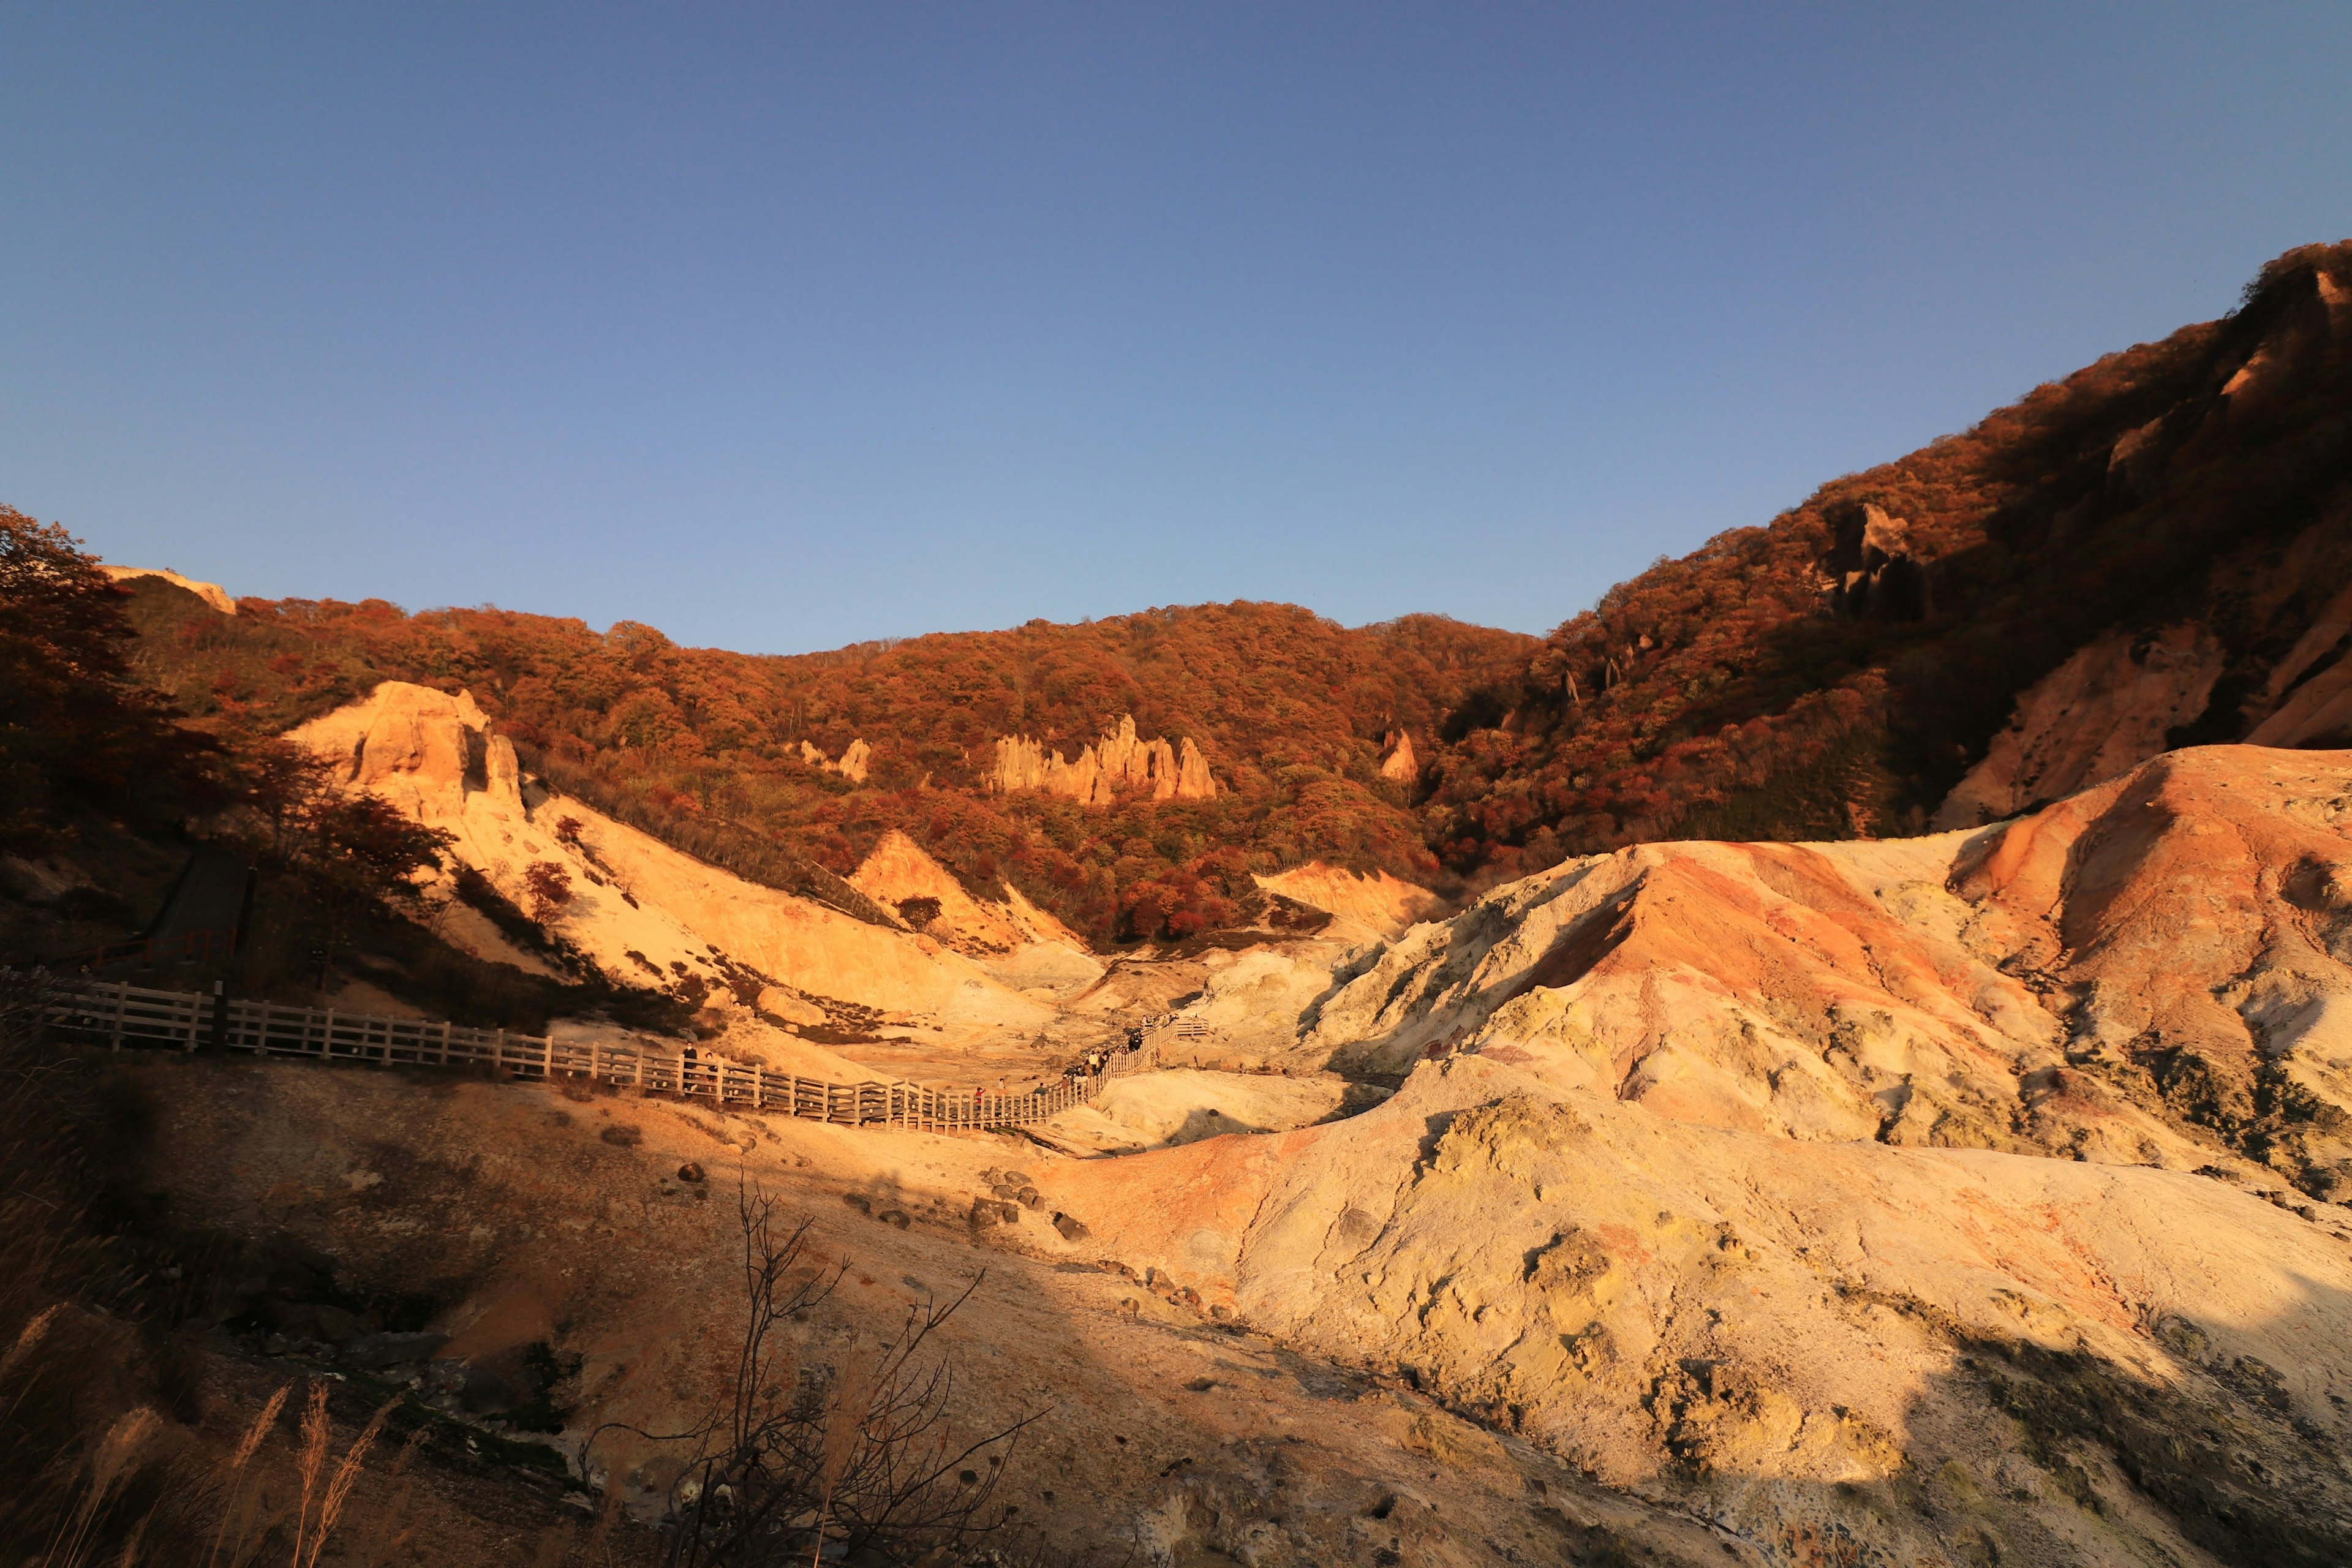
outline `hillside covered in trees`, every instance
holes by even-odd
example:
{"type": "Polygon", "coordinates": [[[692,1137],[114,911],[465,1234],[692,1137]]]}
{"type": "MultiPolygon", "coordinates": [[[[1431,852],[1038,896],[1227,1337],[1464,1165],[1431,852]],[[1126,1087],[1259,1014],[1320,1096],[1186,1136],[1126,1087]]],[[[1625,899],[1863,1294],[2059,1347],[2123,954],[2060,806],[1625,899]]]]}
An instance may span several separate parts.
{"type": "Polygon", "coordinates": [[[1915,833],[2008,720],[2021,694],[2095,637],[2187,624],[2221,662],[2204,712],[2165,737],[2168,744],[2240,740],[2254,714],[2243,707],[2352,576],[2352,241],[2291,251],[2263,268],[2233,314],[2112,355],[1900,460],[1832,481],[1767,526],[1734,530],[1628,581],[1559,627],[1511,679],[1473,695],[1449,720],[1425,788],[1427,840],[1452,870],[1485,882],[1628,842],[1675,837],[1827,838],[1915,833]]]}
{"type": "Polygon", "coordinates": [[[1350,630],[1292,606],[1244,603],[1146,612],[1078,626],[1035,624],[1000,633],[939,635],[812,656],[767,657],[679,647],[654,628],[625,622],[600,635],[580,622],[479,608],[407,615],[389,604],[248,600],[229,618],[165,583],[133,584],[142,673],[208,730],[274,734],[395,678],[472,694],[549,783],[747,876],[824,895],[829,878],[851,871],[886,829],[903,828],[982,893],[1008,880],[1096,940],[1178,937],[1237,921],[1261,904],[1251,877],[1313,858],[1429,881],[1437,876],[1408,786],[1381,776],[1384,741],[1392,731],[1429,738],[1467,694],[1506,678],[1539,647],[1537,639],[1424,616],[1350,630]],[[1215,798],[1091,806],[1041,794],[992,795],[981,787],[999,737],[1025,734],[1073,756],[1127,713],[1143,734],[1194,741],[1222,787],[1215,798]],[[837,759],[860,740],[868,749],[863,781],[809,759],[837,759]]]}
{"type": "Polygon", "coordinates": [[[1294,606],[1242,603],[1149,611],[1083,625],[934,636],[785,658],[679,647],[656,630],[470,608],[406,614],[390,604],[246,600],[234,618],[152,579],[134,585],[135,670],[210,731],[273,734],[394,678],[471,692],[548,782],[747,876],[822,893],[892,826],[906,830],[981,893],[1007,880],[1097,941],[1178,938],[1242,920],[1257,907],[1251,875],[1315,858],[1462,889],[1639,839],[1844,837],[1917,832],[2034,684],[2095,638],[2189,624],[2221,664],[2204,712],[2165,735],[2164,744],[2242,738],[2255,693],[2352,574],[2352,243],[2292,251],[2263,268],[2233,314],[2112,355],[1896,462],[1829,482],[1796,510],[1653,567],[1541,640],[1424,616],[1349,630],[1294,606]],[[982,788],[997,738],[1027,735],[1072,756],[1126,714],[1144,735],[1194,741],[1221,786],[1216,797],[1097,805],[982,788]],[[824,766],[858,741],[869,748],[862,781],[824,766]],[[1416,766],[1381,770],[1394,731],[1411,736],[1416,766]]]}

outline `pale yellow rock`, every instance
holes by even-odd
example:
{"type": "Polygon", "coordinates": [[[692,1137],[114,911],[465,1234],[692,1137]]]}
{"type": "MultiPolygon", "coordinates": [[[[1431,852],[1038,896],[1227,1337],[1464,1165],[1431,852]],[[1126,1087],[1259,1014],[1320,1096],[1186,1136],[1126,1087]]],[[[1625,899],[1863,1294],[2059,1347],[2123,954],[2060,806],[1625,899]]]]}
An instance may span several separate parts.
{"type": "Polygon", "coordinates": [[[1952,791],[1935,814],[1937,829],[1974,826],[2105,782],[2166,750],[2166,732],[2201,714],[2224,662],[2224,651],[2200,627],[2173,626],[2148,638],[2115,634],[2086,646],[2021,696],[2009,726],[1994,737],[1987,754],[1952,791]]]}
{"type": "Polygon", "coordinates": [[[1002,901],[977,900],[907,835],[895,829],[885,834],[851,879],[853,885],[885,907],[903,913],[906,901],[926,898],[939,903],[940,912],[923,930],[976,961],[987,973],[1013,991],[1052,1005],[1076,996],[1099,980],[1105,969],[1080,937],[1013,889],[1004,889],[1002,901]]]}
{"type": "Polygon", "coordinates": [[[723,981],[722,955],[806,994],[988,1028],[1034,1027],[1052,1011],[1000,983],[963,957],[919,937],[871,926],[797,896],[750,883],[690,858],[576,801],[555,796],[526,805],[511,743],[490,731],[471,696],[386,681],[366,699],[299,728],[289,737],[341,763],[348,785],[375,791],[417,820],[454,835],[453,853],[520,906],[530,904],[525,876],[533,864],[554,864],[570,876],[572,900],[551,912],[550,925],[617,980],[677,989],[693,981],[713,989],[723,981]],[[557,831],[567,820],[578,826],[569,844],[557,831]]]}
{"type": "Polygon", "coordinates": [[[893,911],[909,900],[929,900],[940,905],[940,912],[924,929],[964,952],[995,953],[1008,952],[1025,939],[1005,909],[976,900],[944,868],[902,831],[892,829],[886,832],[849,879],[853,887],[893,911]]]}
{"type": "Polygon", "coordinates": [[[1239,1056],[1257,1062],[1286,1060],[1296,1055],[1299,1020],[1315,1002],[1333,989],[1333,969],[1348,950],[1339,942],[1306,942],[1209,957],[1231,960],[1209,972],[1200,998],[1184,1008],[1182,1016],[1209,1029],[1220,1056],[1239,1056]]]}
{"type": "Polygon", "coordinates": [[[1419,776],[1419,764],[1409,733],[1402,730],[1390,731],[1386,743],[1390,749],[1380,768],[1381,776],[1392,782],[1410,784],[1419,776]]]}
{"type": "Polygon", "coordinates": [[[2238,746],[2171,752],[2087,793],[2007,826],[1907,840],[1811,845],[1661,843],[1580,859],[1491,891],[1456,918],[1405,931],[1300,1016],[1299,1066],[1398,1072],[1430,1056],[1473,1050],[1518,1066],[1560,1089],[1608,1093],[1679,1120],[1811,1142],[1877,1137],[1892,1142],[2026,1151],[2112,1163],[2251,1170],[2228,1131],[2252,1110],[2256,1076],[2268,1063],[2312,1095],[2314,1106],[2243,1145],[2313,1194],[2352,1195],[2352,1038],[2336,1033],[2352,989],[2352,881],[2331,869],[2352,862],[2352,754],[2238,746]],[[2192,1064],[2215,1110],[2158,1093],[2155,1077],[2192,1064]]]}
{"type": "Polygon", "coordinates": [[[1091,951],[1084,939],[1050,913],[1037,907],[1017,889],[1007,885],[1004,889],[1004,910],[1010,921],[1028,942],[1058,945],[1086,956],[1091,951]]]}
{"type": "Polygon", "coordinates": [[[1346,1097],[1347,1081],[1331,1075],[1288,1077],[1175,1068],[1113,1079],[1095,1103],[1074,1108],[1055,1118],[1048,1127],[1055,1135],[1116,1152],[1176,1145],[1229,1134],[1284,1131],[1321,1121],[1338,1112],[1346,1097]]]}
{"type": "Polygon", "coordinates": [[[1212,774],[1206,759],[1192,737],[1186,736],[1181,743],[1175,784],[1171,793],[1175,798],[1208,799],[1219,793],[1219,786],[1212,774]]]}
{"type": "Polygon", "coordinates": [[[1316,861],[1277,874],[1255,876],[1255,880],[1261,889],[1352,922],[1362,933],[1391,940],[1437,910],[1440,900],[1427,889],[1381,871],[1366,876],[1316,861]]]}
{"type": "Polygon", "coordinates": [[[984,787],[1000,794],[1035,789],[1094,805],[1108,805],[1126,795],[1148,790],[1152,800],[1213,798],[1219,787],[1196,743],[1188,736],[1174,749],[1166,740],[1139,738],[1131,715],[1122,715],[1117,725],[1096,742],[1083,747],[1075,763],[1025,736],[1004,736],[993,742],[991,763],[982,779],[984,787]]]}
{"type": "Polygon", "coordinates": [[[825,1023],[827,1016],[821,1008],[816,1007],[793,993],[780,987],[770,986],[762,989],[757,1000],[757,1009],[792,1024],[814,1026],[825,1023]]]}
{"type": "Polygon", "coordinates": [[[173,570],[102,564],[100,569],[116,582],[150,577],[156,578],[192,593],[219,613],[229,616],[238,614],[235,599],[219,584],[190,579],[173,570]]]}
{"type": "Polygon", "coordinates": [[[804,740],[800,744],[800,753],[803,761],[809,765],[839,773],[855,783],[863,784],[868,777],[871,749],[864,739],[855,739],[845,750],[839,760],[830,760],[814,744],[804,740]]]}
{"type": "MultiPolygon", "coordinates": [[[[2339,1518],[2352,1493],[2335,1460],[2352,1431],[2352,1258],[2340,1210],[2315,1224],[2206,1176],[1973,1151],[1822,1143],[1699,1127],[1602,1094],[1558,1090],[1524,1070],[1475,1057],[1423,1066],[1389,1103],[1354,1118],[1287,1133],[1215,1139],[1125,1159],[1060,1162],[1038,1174],[1048,1201],[1087,1225],[1086,1252],[1162,1279],[1308,1355],[1399,1368],[1458,1408],[1507,1414],[1511,1431],[1613,1486],[1689,1509],[1769,1562],[1962,1563],[1916,1479],[1958,1466],[1937,1495],[1972,1495],[2006,1540],[2001,1561],[2116,1563],[2200,1559],[2102,1454],[2107,1441],[2223,1464],[2229,1452],[2276,1470],[2264,1496],[2270,1517],[2339,1518]],[[2034,1391],[2054,1379],[2037,1465],[1999,1401],[2000,1380],[2034,1391]],[[2084,1399],[2144,1401],[2146,1429],[2110,1427],[2084,1399]],[[1836,1558],[1774,1554],[1775,1545],[1827,1536],[1842,1542],[1836,1558]]],[[[1448,1464],[1452,1444],[1400,1439],[1448,1464]]]]}

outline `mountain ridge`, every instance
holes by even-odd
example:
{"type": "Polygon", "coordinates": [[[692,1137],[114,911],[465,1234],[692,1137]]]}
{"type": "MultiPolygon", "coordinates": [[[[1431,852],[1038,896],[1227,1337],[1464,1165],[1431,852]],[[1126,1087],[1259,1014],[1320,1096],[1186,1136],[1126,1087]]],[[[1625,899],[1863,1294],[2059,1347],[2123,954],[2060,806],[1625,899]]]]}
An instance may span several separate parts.
{"type": "Polygon", "coordinates": [[[941,633],[783,657],[684,648],[632,621],[598,635],[579,621],[487,608],[404,613],[383,602],[243,600],[233,623],[142,577],[128,585],[143,637],[137,669],[203,726],[284,730],[394,679],[471,692],[530,764],[567,792],[706,858],[782,887],[847,877],[887,832],[909,835],[980,899],[1010,886],[1097,942],[1176,940],[1255,919],[1257,879],[1315,860],[1463,895],[1574,856],[1638,842],[1685,838],[1848,838],[1986,820],[2058,797],[2176,745],[2264,736],[2274,744],[2337,739],[2340,637],[2300,653],[2352,584],[2352,243],[2303,247],[2268,264],[2237,310],[2108,356],[1989,415],[1969,430],[1833,480],[1761,526],[1733,529],[1613,588],[1543,639],[1422,615],[1349,629],[1291,605],[1164,607],[1063,626],[1038,621],[1003,632],[941,633]],[[1047,754],[1080,755],[1130,717],[1141,735],[1161,737],[1198,780],[1177,794],[1217,797],[1078,803],[990,789],[1046,773],[1047,754]],[[1006,773],[1006,748],[1034,747],[1040,767],[1006,773]]]}
{"type": "MultiPolygon", "coordinates": [[[[1464,705],[1434,764],[1429,842],[1452,868],[1482,882],[1623,844],[1670,837],[1838,837],[1919,830],[2037,684],[2098,637],[2190,621],[2208,627],[2220,657],[2196,715],[2156,747],[2239,739],[2267,715],[2243,706],[2351,576],[2352,241],[2289,250],[2262,268],[2233,313],[2112,354],[1898,460],[1832,480],[1765,526],[1731,530],[1612,589],[1592,610],[1564,622],[1525,668],[1464,705]]],[[[2142,744],[2111,759],[2125,767],[2154,752],[2142,744]]]]}

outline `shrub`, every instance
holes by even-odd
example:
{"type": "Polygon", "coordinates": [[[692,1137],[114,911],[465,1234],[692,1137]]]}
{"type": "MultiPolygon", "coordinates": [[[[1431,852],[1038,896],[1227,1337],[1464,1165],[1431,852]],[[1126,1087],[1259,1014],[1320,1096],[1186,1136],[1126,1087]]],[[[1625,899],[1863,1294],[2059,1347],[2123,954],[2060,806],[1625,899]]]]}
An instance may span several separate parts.
{"type": "Polygon", "coordinates": [[[551,861],[535,861],[525,869],[524,879],[531,919],[543,927],[550,923],[558,910],[571,902],[573,896],[570,873],[563,866],[551,861]]]}

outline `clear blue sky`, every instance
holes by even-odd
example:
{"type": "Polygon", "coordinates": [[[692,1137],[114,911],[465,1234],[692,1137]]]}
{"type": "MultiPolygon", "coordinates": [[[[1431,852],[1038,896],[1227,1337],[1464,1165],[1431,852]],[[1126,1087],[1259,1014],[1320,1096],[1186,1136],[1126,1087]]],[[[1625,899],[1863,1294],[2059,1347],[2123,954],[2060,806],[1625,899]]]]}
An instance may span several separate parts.
{"type": "Polygon", "coordinates": [[[2226,310],[2258,264],[2290,245],[2352,235],[2352,5],[1000,5],[47,6],[0,8],[0,500],[68,526],[111,560],[174,567],[242,593],[466,603],[656,624],[683,641],[771,651],[1234,597],[1293,600],[1352,624],[1420,609],[1544,631],[1654,557],[1769,517],[1830,477],[1894,457],[2107,351],[2226,310]]]}

